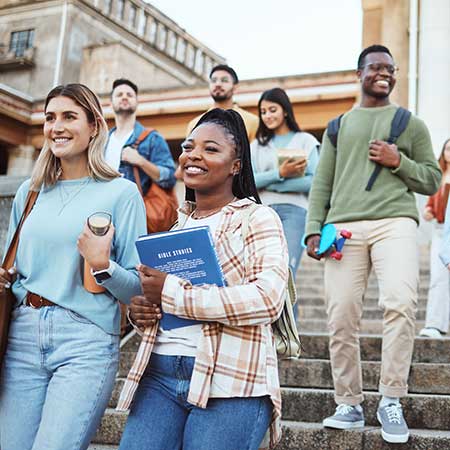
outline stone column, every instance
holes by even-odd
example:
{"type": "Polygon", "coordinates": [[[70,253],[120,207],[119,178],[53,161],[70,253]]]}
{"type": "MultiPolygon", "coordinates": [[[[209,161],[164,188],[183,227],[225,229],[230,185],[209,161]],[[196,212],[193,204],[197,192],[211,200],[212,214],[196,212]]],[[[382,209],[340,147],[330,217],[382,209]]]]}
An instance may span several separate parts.
{"type": "Polygon", "coordinates": [[[27,176],[31,174],[35,161],[38,155],[38,153],[35,148],[31,145],[20,145],[16,147],[9,150],[7,173],[8,176],[27,176]]]}
{"type": "Polygon", "coordinates": [[[444,140],[450,137],[450,4],[449,0],[421,0],[420,5],[419,32],[418,103],[418,114],[426,123],[430,131],[435,153],[438,155],[442,147],[444,140]]]}
{"type": "Polygon", "coordinates": [[[409,0],[396,0],[395,2],[390,0],[362,0],[363,14],[363,48],[367,47],[373,44],[380,44],[389,48],[397,65],[401,68],[397,76],[397,83],[395,88],[391,95],[391,101],[405,107],[408,107],[408,76],[409,54],[409,36],[408,32],[409,22],[409,0]]]}

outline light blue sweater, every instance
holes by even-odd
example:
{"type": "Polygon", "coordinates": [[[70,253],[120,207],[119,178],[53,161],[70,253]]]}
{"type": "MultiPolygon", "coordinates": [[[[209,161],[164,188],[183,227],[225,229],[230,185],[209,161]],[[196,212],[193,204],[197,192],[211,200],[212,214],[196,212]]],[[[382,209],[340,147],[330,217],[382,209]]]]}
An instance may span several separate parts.
{"type": "MultiPolygon", "coordinates": [[[[137,237],[146,233],[145,211],[142,199],[134,183],[122,178],[117,178],[108,182],[99,182],[87,177],[82,179],[58,181],[54,186],[41,190],[34,208],[24,223],[21,233],[16,259],[18,277],[13,286],[13,291],[19,304],[24,301],[27,291],[40,295],[63,307],[71,310],[90,320],[108,333],[119,334],[120,313],[117,299],[128,304],[131,297],[141,293],[140,283],[135,267],[139,261],[135,245],[137,237]],[[111,214],[115,229],[110,258],[114,267],[112,277],[102,283],[107,292],[99,294],[91,294],[83,288],[83,259],[77,248],[77,240],[89,215],[98,211],[104,211],[111,214]]],[[[28,179],[20,187],[14,200],[7,240],[8,245],[22,213],[30,183],[28,179]]]]}
{"type": "Polygon", "coordinates": [[[288,203],[307,208],[308,204],[308,194],[319,159],[317,150],[319,143],[313,135],[305,132],[296,132],[280,137],[282,138],[272,139],[264,147],[255,139],[251,145],[251,156],[256,185],[262,202],[268,205],[280,203],[288,203]],[[280,178],[278,162],[277,149],[279,145],[288,149],[300,149],[305,150],[308,156],[308,161],[304,176],[291,178],[280,178]]]}

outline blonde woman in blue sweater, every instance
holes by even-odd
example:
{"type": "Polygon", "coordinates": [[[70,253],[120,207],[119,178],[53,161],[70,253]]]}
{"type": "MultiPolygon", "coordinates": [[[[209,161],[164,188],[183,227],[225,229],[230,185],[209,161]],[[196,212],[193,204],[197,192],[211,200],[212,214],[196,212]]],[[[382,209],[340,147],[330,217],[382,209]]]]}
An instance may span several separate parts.
{"type": "Polygon", "coordinates": [[[23,210],[28,190],[40,191],[33,209],[22,227],[14,268],[15,276],[0,268],[0,291],[11,287],[16,300],[12,314],[8,345],[0,380],[0,446],[2,450],[86,450],[98,426],[114,386],[119,350],[119,299],[125,303],[141,292],[140,283],[135,269],[138,259],[134,243],[139,234],[145,234],[145,212],[141,197],[134,183],[124,179],[103,161],[103,151],[107,136],[107,128],[98,99],[87,87],[79,84],[54,87],[45,101],[44,145],[30,180],[25,181],[17,192],[13,205],[7,243],[11,240],[23,210]],[[95,236],[86,225],[87,218],[98,210],[111,214],[112,224],[105,236],[95,236]],[[104,292],[94,294],[87,291],[83,284],[83,260],[87,261],[94,273],[97,283],[103,286],[104,292]]]}

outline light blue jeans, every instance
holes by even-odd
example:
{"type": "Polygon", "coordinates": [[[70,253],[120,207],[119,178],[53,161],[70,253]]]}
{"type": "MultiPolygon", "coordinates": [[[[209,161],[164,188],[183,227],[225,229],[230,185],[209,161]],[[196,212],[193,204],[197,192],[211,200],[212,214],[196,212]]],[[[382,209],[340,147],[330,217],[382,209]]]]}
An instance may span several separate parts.
{"type": "MultiPolygon", "coordinates": [[[[305,225],[307,210],[304,208],[296,205],[284,203],[278,204],[271,204],[270,207],[276,211],[281,220],[288,247],[289,259],[289,266],[295,279],[304,248],[302,244],[302,241],[305,230],[305,225]]],[[[298,314],[298,301],[294,306],[294,316],[297,320],[298,314]]]]}
{"type": "Polygon", "coordinates": [[[273,407],[269,396],[238,398],[210,398],[205,409],[188,404],[187,399],[195,358],[183,356],[171,356],[152,354],[149,364],[140,383],[133,402],[119,450],[257,450],[269,426],[273,407]]]}
{"type": "Polygon", "coordinates": [[[13,310],[9,338],[9,342],[0,380],[0,450],[79,450],[86,449],[99,424],[113,389],[118,363],[119,347],[119,336],[108,334],[88,320],[69,310],[56,306],[34,309],[23,305],[13,310]]]}
{"type": "Polygon", "coordinates": [[[302,240],[305,230],[305,221],[307,212],[305,208],[296,205],[284,203],[268,205],[273,209],[274,209],[280,218],[283,228],[287,243],[289,256],[289,266],[295,279],[303,251],[302,240]]]}

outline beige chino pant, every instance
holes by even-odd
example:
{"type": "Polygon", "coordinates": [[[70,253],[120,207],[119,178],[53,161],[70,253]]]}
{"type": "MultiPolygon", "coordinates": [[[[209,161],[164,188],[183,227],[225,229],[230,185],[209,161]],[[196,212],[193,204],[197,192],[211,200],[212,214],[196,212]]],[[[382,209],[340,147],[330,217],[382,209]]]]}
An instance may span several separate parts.
{"type": "Polygon", "coordinates": [[[392,218],[368,221],[359,221],[335,224],[338,230],[347,229],[352,232],[352,239],[347,241],[343,250],[343,258],[340,262],[327,258],[325,264],[325,294],[328,319],[330,356],[335,392],[335,400],[337,404],[344,403],[355,406],[363,401],[359,338],[360,325],[363,309],[363,298],[371,268],[375,271],[379,288],[379,305],[383,310],[383,334],[381,370],[379,390],[382,395],[397,397],[406,396],[408,387],[407,382],[411,362],[415,332],[415,315],[417,307],[417,294],[419,274],[418,268],[417,225],[412,218],[392,218]]]}

